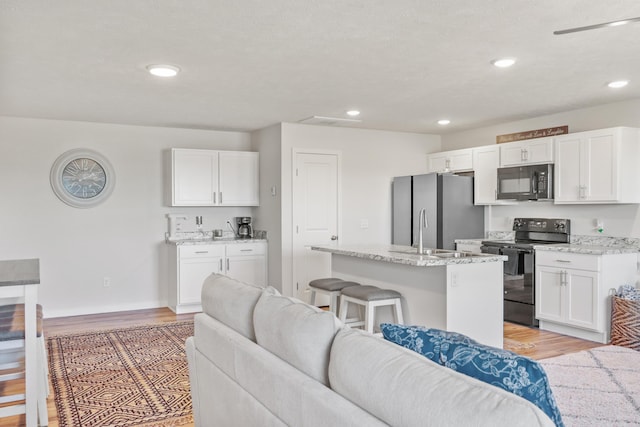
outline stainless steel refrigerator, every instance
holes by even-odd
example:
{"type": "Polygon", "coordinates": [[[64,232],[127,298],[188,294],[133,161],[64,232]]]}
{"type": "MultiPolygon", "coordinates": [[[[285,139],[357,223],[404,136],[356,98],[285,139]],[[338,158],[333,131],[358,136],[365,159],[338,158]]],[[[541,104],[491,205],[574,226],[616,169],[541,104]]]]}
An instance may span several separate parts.
{"type": "Polygon", "coordinates": [[[393,223],[392,244],[417,246],[419,213],[423,207],[426,211],[427,228],[423,230],[424,248],[455,249],[455,239],[484,238],[484,206],[474,206],[473,197],[473,177],[450,174],[441,174],[433,173],[431,174],[397,177],[393,178],[393,223]]]}

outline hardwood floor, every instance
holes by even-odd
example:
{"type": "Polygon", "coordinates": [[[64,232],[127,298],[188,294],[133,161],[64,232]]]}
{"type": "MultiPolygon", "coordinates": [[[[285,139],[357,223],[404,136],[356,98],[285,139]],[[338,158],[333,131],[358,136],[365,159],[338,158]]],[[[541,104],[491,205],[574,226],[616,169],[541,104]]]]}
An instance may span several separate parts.
{"type": "MultiPolygon", "coordinates": [[[[194,314],[177,315],[167,308],[144,310],[58,318],[44,320],[45,335],[53,335],[78,332],[90,330],[119,328],[143,324],[160,323],[192,319],[194,314]]],[[[533,328],[505,322],[504,327],[505,342],[511,346],[511,350],[534,359],[542,359],[601,346],[602,344],[583,340],[533,328]]],[[[49,427],[64,427],[59,425],[52,393],[47,402],[49,417],[49,427]]],[[[0,419],[0,427],[15,427],[24,425],[24,416],[0,419]]]]}

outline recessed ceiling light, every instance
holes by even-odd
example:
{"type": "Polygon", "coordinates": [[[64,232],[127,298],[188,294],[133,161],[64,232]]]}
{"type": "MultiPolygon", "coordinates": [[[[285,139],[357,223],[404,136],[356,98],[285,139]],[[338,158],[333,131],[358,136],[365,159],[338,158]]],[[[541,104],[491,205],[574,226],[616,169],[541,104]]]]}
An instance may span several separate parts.
{"type": "Polygon", "coordinates": [[[146,67],[149,72],[150,73],[155,76],[164,77],[172,77],[177,75],[180,70],[178,67],[170,65],[160,64],[156,64],[154,65],[150,65],[146,67]]]}
{"type": "Polygon", "coordinates": [[[439,119],[437,123],[440,125],[446,125],[450,124],[450,120],[446,119],[441,119],[440,121],[439,119]]]}
{"type": "Polygon", "coordinates": [[[621,80],[619,81],[615,81],[608,83],[608,87],[613,88],[621,88],[625,86],[629,83],[627,80],[621,80]]]}
{"type": "Polygon", "coordinates": [[[491,61],[491,63],[495,66],[500,68],[504,68],[509,67],[515,64],[516,60],[515,58],[501,58],[491,61]]]}
{"type": "Polygon", "coordinates": [[[359,115],[360,115],[360,111],[356,110],[351,110],[346,112],[346,114],[350,116],[355,117],[359,115]]]}
{"type": "Polygon", "coordinates": [[[607,25],[612,27],[624,25],[629,23],[631,21],[627,20],[622,20],[620,21],[615,21],[608,24],[607,25]]]}

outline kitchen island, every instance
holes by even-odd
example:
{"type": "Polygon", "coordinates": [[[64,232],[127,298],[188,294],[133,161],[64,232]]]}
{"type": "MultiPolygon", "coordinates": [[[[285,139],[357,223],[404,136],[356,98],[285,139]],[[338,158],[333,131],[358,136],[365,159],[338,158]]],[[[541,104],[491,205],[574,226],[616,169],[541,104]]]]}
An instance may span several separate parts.
{"type": "MultiPolygon", "coordinates": [[[[398,291],[402,294],[402,308],[406,325],[418,325],[463,333],[484,344],[503,347],[503,262],[508,258],[500,255],[461,253],[453,251],[433,250],[428,254],[418,254],[415,248],[397,245],[357,246],[312,246],[311,249],[331,253],[332,276],[360,283],[398,291]]],[[[377,323],[391,320],[391,310],[386,311],[384,306],[380,311],[377,323]]]]}

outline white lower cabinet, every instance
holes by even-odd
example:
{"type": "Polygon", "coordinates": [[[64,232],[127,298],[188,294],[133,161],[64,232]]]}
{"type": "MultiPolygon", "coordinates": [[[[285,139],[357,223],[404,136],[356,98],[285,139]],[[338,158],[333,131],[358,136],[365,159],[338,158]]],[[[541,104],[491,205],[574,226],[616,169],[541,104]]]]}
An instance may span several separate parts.
{"type": "Polygon", "coordinates": [[[623,284],[635,283],[638,257],[636,253],[597,255],[537,250],[536,255],[536,293],[535,298],[536,318],[540,320],[540,329],[547,330],[608,344],[610,334],[610,288],[617,288],[623,284]]]}
{"type": "Polygon", "coordinates": [[[251,243],[249,244],[243,244],[227,245],[226,251],[225,272],[226,275],[240,281],[262,287],[266,286],[266,243],[251,243]]]}
{"type": "Polygon", "coordinates": [[[266,242],[256,242],[254,243],[213,244],[181,245],[171,245],[169,265],[170,265],[170,280],[168,296],[169,308],[178,314],[201,311],[201,291],[204,280],[213,273],[224,274],[246,283],[262,286],[266,286],[267,279],[266,262],[266,242]]]}

